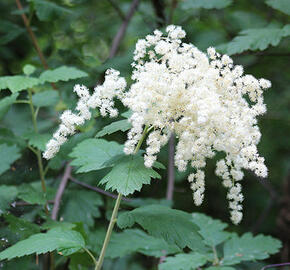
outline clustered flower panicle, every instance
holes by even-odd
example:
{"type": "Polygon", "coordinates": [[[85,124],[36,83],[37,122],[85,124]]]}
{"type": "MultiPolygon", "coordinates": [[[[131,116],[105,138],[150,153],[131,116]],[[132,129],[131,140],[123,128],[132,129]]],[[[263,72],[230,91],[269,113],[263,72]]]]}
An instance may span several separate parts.
{"type": "Polygon", "coordinates": [[[129,120],[132,125],[124,149],[125,154],[132,154],[136,145],[142,136],[145,125],[152,130],[147,139],[147,146],[144,160],[146,167],[151,167],[156,159],[161,147],[167,143],[172,133],[178,138],[175,155],[175,164],[179,171],[185,171],[189,163],[195,172],[187,176],[193,191],[193,198],[196,205],[200,205],[204,199],[205,181],[204,169],[207,158],[213,158],[217,152],[225,152],[225,157],[216,163],[216,174],[223,179],[223,185],[228,188],[229,207],[231,211],[231,218],[234,223],[239,223],[242,218],[242,204],[243,198],[240,182],[243,178],[242,168],[254,171],[257,176],[267,177],[267,169],[264,163],[264,158],[259,156],[256,146],[259,142],[261,134],[257,125],[257,116],[266,112],[266,107],[263,101],[263,90],[270,87],[271,83],[264,79],[257,79],[251,75],[243,75],[243,66],[235,66],[232,59],[228,56],[217,53],[214,48],[208,48],[206,55],[191,44],[184,43],[180,40],[185,37],[185,31],[179,26],[169,25],[166,30],[168,36],[163,36],[162,32],[155,30],[153,34],[137,42],[134,57],[132,77],[133,82],[128,91],[124,91],[126,84],[117,71],[109,70],[103,85],[96,88],[94,94],[90,97],[87,89],[82,86],[76,86],[75,90],[80,98],[77,108],[79,112],[76,116],[69,111],[63,113],[61,126],[47,146],[47,150],[44,156],[49,159],[58,151],[59,145],[65,141],[67,135],[73,134],[76,125],[82,124],[86,119],[90,118],[89,109],[98,107],[102,115],[113,117],[118,113],[114,106],[113,97],[119,98],[133,113],[129,120]],[[247,96],[250,102],[246,100],[247,96]]]}
{"type": "Polygon", "coordinates": [[[73,113],[70,109],[63,112],[60,118],[61,123],[57,131],[53,134],[53,138],[48,142],[46,146],[46,150],[43,154],[43,157],[47,159],[54,157],[59,150],[61,145],[66,142],[69,135],[73,135],[76,131],[77,126],[83,125],[85,121],[91,119],[90,109],[95,109],[98,107],[102,116],[107,116],[114,117],[118,115],[118,110],[114,107],[114,103],[113,98],[121,93],[125,90],[126,86],[126,82],[124,78],[119,77],[120,72],[110,69],[106,71],[104,83],[102,85],[95,87],[94,92],[91,96],[86,86],[80,85],[75,85],[74,90],[79,98],[76,108],[77,113],[73,113]]]}

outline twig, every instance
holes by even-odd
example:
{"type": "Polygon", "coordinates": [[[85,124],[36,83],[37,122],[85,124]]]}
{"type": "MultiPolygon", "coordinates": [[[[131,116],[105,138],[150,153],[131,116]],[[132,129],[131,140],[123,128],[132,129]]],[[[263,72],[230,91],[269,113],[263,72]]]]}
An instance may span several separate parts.
{"type": "Polygon", "coordinates": [[[112,6],[116,11],[122,20],[125,20],[126,18],[126,17],[123,12],[118,5],[119,4],[116,4],[114,0],[108,0],[112,6]]]}
{"type": "Polygon", "coordinates": [[[61,200],[62,196],[67,184],[69,178],[71,173],[72,167],[68,164],[67,163],[64,174],[58,188],[55,198],[54,203],[55,201],[51,216],[52,220],[57,220],[58,213],[61,200]]]}
{"type": "Polygon", "coordinates": [[[168,24],[171,24],[173,21],[174,12],[177,6],[177,2],[178,4],[177,0],[172,0],[171,3],[171,5],[169,17],[168,24]]]}
{"type": "MultiPolygon", "coordinates": [[[[16,0],[16,3],[19,11],[21,11],[21,16],[22,18],[27,31],[32,41],[34,47],[40,59],[42,64],[45,69],[49,69],[48,65],[44,56],[41,50],[36,37],[31,29],[29,21],[27,17],[23,11],[23,8],[21,3],[20,0],[16,0]]],[[[56,90],[57,89],[55,85],[52,83],[51,82],[52,87],[56,90]]]]}
{"type": "Polygon", "coordinates": [[[126,15],[120,28],[118,32],[114,38],[110,52],[109,57],[109,58],[113,58],[116,54],[122,40],[124,36],[127,29],[129,23],[131,19],[139,4],[140,0],[133,0],[130,7],[129,11],[126,15]]]}
{"type": "Polygon", "coordinates": [[[164,4],[163,0],[152,0],[152,2],[155,12],[157,19],[157,23],[158,27],[163,27],[166,22],[166,18],[164,12],[164,4]]]}
{"type": "Polygon", "coordinates": [[[283,266],[290,265],[290,262],[285,263],[275,264],[268,265],[262,268],[261,270],[266,270],[264,269],[275,267],[279,267],[283,266]]]}
{"type": "Polygon", "coordinates": [[[30,26],[29,20],[28,19],[23,11],[23,8],[21,3],[20,0],[16,0],[16,3],[18,8],[21,12],[21,16],[23,20],[25,26],[30,36],[33,43],[33,45],[36,50],[43,65],[45,69],[48,69],[48,66],[43,54],[38,44],[38,42],[30,26]]]}
{"type": "MultiPolygon", "coordinates": [[[[32,204],[25,201],[16,201],[10,204],[12,207],[23,206],[32,206],[37,204],[32,204]]],[[[48,200],[47,203],[50,204],[54,204],[54,201],[52,200],[48,200]]]]}
{"type": "Polygon", "coordinates": [[[167,200],[171,200],[173,199],[174,185],[175,180],[174,169],[174,156],[175,146],[174,148],[175,143],[175,139],[174,134],[172,134],[169,140],[169,144],[168,163],[168,178],[167,189],[166,198],[167,200]]]}
{"type": "MultiPolygon", "coordinates": [[[[118,196],[112,193],[106,191],[100,188],[92,186],[86,183],[82,182],[71,176],[68,178],[73,182],[86,188],[100,193],[113,198],[116,199],[117,199],[118,196]]],[[[129,201],[127,202],[133,201],[130,199],[122,197],[123,202],[124,201],[129,201]]]]}

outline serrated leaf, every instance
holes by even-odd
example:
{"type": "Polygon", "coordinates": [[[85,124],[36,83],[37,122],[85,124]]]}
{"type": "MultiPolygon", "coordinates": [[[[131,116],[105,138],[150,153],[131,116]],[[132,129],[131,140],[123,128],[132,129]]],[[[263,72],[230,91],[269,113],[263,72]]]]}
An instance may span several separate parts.
{"type": "Polygon", "coordinates": [[[96,137],[100,137],[114,133],[118,131],[120,131],[124,132],[131,128],[131,124],[129,123],[127,119],[122,120],[116,121],[106,126],[100,131],[96,134],[96,137]]]}
{"type": "Polygon", "coordinates": [[[4,213],[10,206],[10,204],[16,197],[18,193],[18,189],[14,186],[1,185],[0,188],[0,215],[4,213]]]}
{"type": "Polygon", "coordinates": [[[106,190],[110,189],[115,192],[115,190],[125,196],[134,193],[135,190],[140,191],[144,183],[145,184],[150,184],[151,178],[161,178],[161,176],[151,168],[147,168],[144,164],[144,157],[137,155],[131,155],[127,156],[125,155],[121,158],[116,162],[115,162],[114,166],[110,172],[100,181],[100,184],[105,184],[106,190]]]}
{"type": "Polygon", "coordinates": [[[40,83],[39,79],[36,78],[19,75],[14,75],[16,76],[8,76],[0,77],[0,90],[4,89],[8,89],[12,91],[12,93],[13,93],[30,88],[39,84],[41,84],[40,83]]]}
{"type": "Polygon", "coordinates": [[[188,254],[178,254],[173,257],[167,257],[165,258],[165,262],[159,265],[159,270],[191,270],[196,269],[206,263],[208,259],[206,255],[197,253],[188,254]]]}
{"type": "Polygon", "coordinates": [[[46,149],[46,145],[49,140],[50,138],[51,140],[51,135],[49,134],[39,134],[32,131],[33,132],[29,132],[23,135],[24,138],[28,140],[29,145],[34,147],[42,151],[43,151],[46,149]]]}
{"type": "Polygon", "coordinates": [[[0,100],[0,120],[2,119],[9,109],[11,105],[15,102],[18,96],[18,93],[15,93],[11,95],[4,98],[0,100]]]}
{"type": "Polygon", "coordinates": [[[180,249],[176,245],[168,244],[165,240],[158,238],[153,237],[140,230],[136,229],[129,229],[119,233],[113,234],[108,247],[106,257],[112,258],[116,258],[121,257],[137,252],[141,253],[148,256],[152,256],[158,258],[170,254],[180,252],[180,249]]]}
{"type": "Polygon", "coordinates": [[[223,231],[228,225],[224,223],[220,222],[222,221],[212,219],[212,218],[200,213],[194,213],[193,215],[192,213],[193,221],[194,223],[200,227],[199,233],[201,234],[203,238],[205,243],[210,246],[216,246],[223,242],[228,238],[229,238],[231,234],[227,232],[223,231]]]}
{"type": "Polygon", "coordinates": [[[290,36],[290,25],[286,25],[282,28],[271,28],[269,27],[265,28],[253,29],[249,29],[239,32],[239,36],[235,37],[232,41],[226,44],[220,46],[221,49],[224,49],[227,54],[231,55],[244,52],[245,51],[250,50],[254,51],[259,50],[263,50],[267,49],[270,45],[277,46],[280,42],[283,37],[290,36]]]}
{"type": "Polygon", "coordinates": [[[40,74],[39,80],[43,83],[48,82],[68,81],[69,80],[76,79],[88,76],[89,75],[85,72],[73,67],[61,66],[61,67],[51,70],[47,70],[40,74]]]}
{"type": "Polygon", "coordinates": [[[49,91],[45,91],[37,93],[32,96],[32,101],[35,106],[40,107],[44,107],[51,106],[56,105],[59,99],[59,96],[57,92],[58,91],[52,90],[47,90],[49,91]]]}
{"type": "Polygon", "coordinates": [[[10,231],[16,234],[21,236],[21,238],[25,238],[29,237],[29,236],[37,233],[40,232],[40,228],[38,225],[34,224],[27,220],[22,218],[15,217],[14,215],[10,214],[6,214],[5,217],[6,222],[10,223],[9,224],[8,226],[10,230],[10,231]]]}
{"type": "Polygon", "coordinates": [[[61,215],[64,221],[73,222],[81,222],[89,226],[94,226],[94,218],[100,217],[99,207],[103,205],[103,202],[100,195],[95,192],[91,191],[83,190],[70,190],[66,192],[63,206],[61,210],[61,215]]]}
{"type": "Polygon", "coordinates": [[[71,223],[62,221],[49,220],[42,224],[40,229],[45,230],[56,228],[60,228],[66,230],[70,230],[76,227],[76,224],[71,223]]]}
{"type": "Polygon", "coordinates": [[[8,21],[1,20],[0,23],[0,28],[1,36],[0,45],[3,45],[8,43],[12,41],[25,32],[25,28],[20,27],[16,24],[12,23],[8,21]]]}
{"type": "Polygon", "coordinates": [[[77,171],[77,173],[90,172],[88,171],[99,170],[106,167],[105,162],[110,160],[113,156],[119,155],[123,153],[123,146],[122,146],[115,142],[109,142],[105,140],[101,139],[87,139],[78,144],[69,155],[71,157],[75,159],[71,163],[72,166],[77,166],[81,167],[77,171]]]}
{"type": "Polygon", "coordinates": [[[288,15],[290,15],[290,7],[289,0],[267,0],[266,3],[273,8],[278,10],[288,15]]]}
{"type": "Polygon", "coordinates": [[[41,189],[37,189],[33,184],[23,184],[19,190],[18,197],[19,198],[31,204],[38,204],[42,205],[46,204],[47,199],[46,198],[44,193],[40,191],[42,190],[41,189]]]}
{"type": "Polygon", "coordinates": [[[269,257],[269,255],[278,252],[281,246],[281,242],[279,240],[275,239],[270,236],[258,235],[254,238],[251,233],[247,233],[239,237],[235,235],[229,240],[225,243],[224,248],[224,257],[222,261],[221,260],[222,265],[233,265],[245,261],[261,260],[269,257]]]}
{"type": "Polygon", "coordinates": [[[27,147],[25,140],[21,137],[15,135],[10,129],[2,127],[0,127],[0,144],[5,143],[6,143],[9,145],[14,144],[18,146],[22,149],[27,147]]]}
{"type": "Polygon", "coordinates": [[[0,175],[10,168],[10,165],[16,161],[21,156],[19,152],[19,148],[15,145],[9,146],[6,144],[0,144],[0,175]]]}
{"type": "Polygon", "coordinates": [[[0,260],[11,259],[28,255],[36,253],[37,254],[41,254],[57,250],[66,256],[76,252],[85,246],[84,240],[80,233],[72,230],[53,229],[45,233],[41,233],[30,236],[29,238],[18,242],[14,245],[6,249],[0,253],[0,260]]]}
{"type": "Polygon", "coordinates": [[[171,244],[175,244],[181,248],[188,247],[194,250],[206,250],[201,238],[197,232],[198,228],[192,221],[191,215],[185,212],[179,210],[171,209],[169,207],[158,205],[151,205],[138,208],[131,211],[125,212],[120,214],[117,221],[118,226],[122,229],[124,228],[131,227],[136,223],[140,225],[144,229],[151,235],[160,238],[162,238],[166,241],[171,244]]]}
{"type": "Polygon", "coordinates": [[[52,19],[54,15],[60,16],[64,14],[72,14],[72,11],[66,8],[60,6],[53,2],[42,0],[29,0],[29,1],[34,3],[34,5],[36,12],[37,17],[42,21],[48,21],[52,19]]]}
{"type": "Polygon", "coordinates": [[[204,8],[207,9],[220,9],[224,8],[228,6],[232,3],[232,0],[192,0],[189,0],[182,2],[181,7],[183,9],[204,8]]]}

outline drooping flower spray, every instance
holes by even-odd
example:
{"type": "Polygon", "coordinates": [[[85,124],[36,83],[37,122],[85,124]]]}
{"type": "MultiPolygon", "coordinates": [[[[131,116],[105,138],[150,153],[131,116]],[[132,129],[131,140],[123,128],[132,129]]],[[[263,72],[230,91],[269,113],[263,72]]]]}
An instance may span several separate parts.
{"type": "Polygon", "coordinates": [[[72,135],[75,131],[76,126],[82,124],[91,117],[90,109],[98,108],[102,116],[116,117],[118,112],[114,105],[114,98],[118,98],[127,107],[133,112],[129,120],[132,125],[124,149],[125,154],[133,154],[135,148],[141,138],[145,127],[149,127],[151,131],[148,135],[146,153],[144,157],[144,162],[147,167],[151,167],[156,159],[161,147],[167,143],[173,132],[178,139],[175,155],[175,164],[179,171],[185,171],[188,165],[196,171],[188,176],[195,204],[200,205],[204,199],[205,181],[204,167],[208,158],[213,158],[217,152],[223,152],[226,156],[216,163],[216,174],[223,179],[222,183],[228,190],[229,206],[233,223],[238,224],[242,218],[242,206],[243,196],[240,182],[243,178],[243,169],[250,169],[259,177],[267,177],[267,169],[264,163],[264,158],[259,156],[257,148],[261,135],[257,122],[257,116],[266,112],[266,107],[263,101],[263,90],[269,88],[272,84],[266,79],[257,79],[251,75],[243,75],[243,66],[235,66],[232,59],[228,56],[217,53],[214,48],[208,48],[206,55],[191,44],[184,43],[180,40],[185,37],[185,32],[181,27],[172,25],[167,27],[165,37],[158,29],[151,35],[137,42],[134,57],[132,77],[133,82],[127,91],[125,79],[119,76],[119,72],[111,69],[106,72],[104,84],[96,87],[92,96],[85,86],[76,85],[74,90],[80,98],[76,108],[77,114],[66,110],[61,117],[61,125],[49,143],[43,156],[48,159],[52,158],[66,140],[68,135],[72,135]]]}

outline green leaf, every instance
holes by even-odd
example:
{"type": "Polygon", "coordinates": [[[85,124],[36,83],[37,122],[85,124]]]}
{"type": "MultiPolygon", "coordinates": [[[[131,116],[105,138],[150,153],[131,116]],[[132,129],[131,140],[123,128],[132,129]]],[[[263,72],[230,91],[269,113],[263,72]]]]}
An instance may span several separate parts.
{"type": "Polygon", "coordinates": [[[30,146],[32,146],[42,151],[43,151],[46,149],[46,145],[49,140],[51,137],[51,135],[49,134],[40,134],[34,132],[34,130],[23,135],[23,138],[27,139],[30,146]]]}
{"type": "Polygon", "coordinates": [[[119,233],[113,234],[109,245],[107,250],[106,257],[115,258],[122,257],[135,252],[138,252],[148,256],[159,257],[174,253],[180,252],[180,249],[175,245],[169,244],[164,240],[159,238],[155,238],[138,229],[129,229],[119,233]]]}
{"type": "Polygon", "coordinates": [[[277,46],[280,42],[283,37],[290,36],[290,26],[289,24],[281,28],[271,28],[269,27],[265,28],[253,29],[249,29],[239,32],[239,36],[235,37],[232,41],[224,45],[220,45],[220,49],[225,50],[226,53],[230,55],[241,53],[248,50],[256,51],[257,50],[263,50],[267,49],[270,45],[277,46]]]}
{"type": "Polygon", "coordinates": [[[131,128],[131,124],[129,123],[127,119],[123,119],[123,120],[116,121],[104,127],[101,131],[97,133],[96,137],[100,137],[111,134],[120,130],[123,132],[124,132],[131,128]]]}
{"type": "Polygon", "coordinates": [[[220,9],[224,8],[228,6],[232,3],[232,0],[206,0],[208,1],[202,0],[189,0],[182,2],[181,7],[181,8],[186,10],[187,9],[205,8],[206,9],[220,9]]]}
{"type": "Polygon", "coordinates": [[[171,200],[163,199],[144,198],[143,198],[135,198],[129,201],[126,201],[122,202],[122,204],[130,206],[134,208],[135,208],[147,205],[157,204],[166,206],[171,207],[173,203],[171,200]]]}
{"type": "Polygon", "coordinates": [[[105,140],[101,139],[87,139],[78,144],[73,150],[69,156],[75,159],[71,163],[72,166],[81,166],[77,171],[79,173],[87,172],[95,170],[99,170],[108,166],[104,165],[105,162],[110,160],[113,156],[119,155],[123,153],[123,146],[122,146],[115,142],[109,142],[105,140]]]}
{"type": "Polygon", "coordinates": [[[40,232],[40,228],[38,225],[34,224],[27,220],[22,218],[15,217],[15,216],[11,214],[7,214],[6,216],[5,214],[5,221],[9,223],[9,227],[10,231],[16,234],[21,236],[21,238],[25,238],[29,237],[29,236],[37,233],[40,232]]]}
{"type": "Polygon", "coordinates": [[[49,91],[45,91],[37,93],[32,96],[32,101],[35,106],[42,107],[51,106],[55,105],[58,102],[59,98],[57,91],[53,90],[47,90],[49,91]]]}
{"type": "Polygon", "coordinates": [[[278,10],[288,15],[290,15],[290,7],[289,0],[267,0],[266,3],[273,8],[278,10]]]}
{"type": "Polygon", "coordinates": [[[42,21],[48,21],[52,19],[54,15],[59,16],[63,16],[63,14],[72,14],[72,11],[68,9],[62,7],[50,1],[42,0],[29,0],[29,1],[34,3],[34,5],[36,12],[37,17],[42,21]]]}
{"type": "Polygon", "coordinates": [[[199,233],[201,234],[203,238],[205,243],[210,246],[216,246],[223,242],[228,238],[229,238],[231,234],[227,232],[223,231],[227,226],[227,224],[220,222],[222,221],[212,219],[212,218],[200,213],[195,213],[191,216],[193,216],[193,222],[200,227],[199,233]]]}
{"type": "Polygon", "coordinates": [[[181,248],[188,247],[194,250],[199,250],[200,253],[202,250],[206,250],[201,238],[197,232],[198,228],[192,221],[192,216],[185,212],[179,210],[171,209],[169,207],[158,205],[151,205],[138,208],[131,211],[125,212],[120,214],[117,221],[118,225],[121,229],[131,227],[136,223],[138,224],[150,234],[155,237],[162,238],[166,241],[171,244],[175,244],[181,248]]]}
{"type": "Polygon", "coordinates": [[[0,215],[4,213],[6,210],[10,208],[10,204],[16,197],[18,193],[18,191],[16,187],[14,186],[1,185],[0,188],[0,215]]]}
{"type": "Polygon", "coordinates": [[[64,230],[70,230],[75,228],[76,226],[77,225],[72,223],[61,221],[49,220],[42,224],[41,228],[42,230],[46,230],[56,228],[60,228],[64,230]]]}
{"type": "Polygon", "coordinates": [[[165,262],[161,264],[160,263],[159,270],[191,270],[196,269],[206,263],[208,259],[206,255],[197,253],[192,253],[194,254],[178,254],[173,257],[166,257],[165,262]]]}
{"type": "Polygon", "coordinates": [[[13,93],[18,92],[22,90],[24,90],[40,84],[40,83],[39,79],[36,78],[19,75],[14,75],[16,76],[8,76],[0,77],[0,90],[4,89],[8,89],[12,91],[13,93]]]}
{"type": "Polygon", "coordinates": [[[106,184],[106,190],[110,189],[115,192],[115,190],[125,196],[134,193],[135,190],[140,191],[143,184],[150,184],[151,178],[161,178],[161,176],[151,168],[147,168],[144,164],[144,160],[142,156],[136,155],[125,155],[116,161],[112,169],[100,182],[100,184],[106,184]]]}
{"type": "Polygon", "coordinates": [[[10,168],[10,165],[17,160],[21,156],[19,152],[19,148],[15,145],[9,146],[6,144],[0,144],[0,175],[10,168]]]}
{"type": "Polygon", "coordinates": [[[0,30],[1,36],[0,45],[3,45],[8,43],[14,40],[23,33],[25,32],[25,28],[20,27],[16,24],[12,23],[8,21],[0,20],[0,30]]]}
{"type": "Polygon", "coordinates": [[[34,185],[32,184],[23,184],[19,190],[18,198],[19,198],[31,204],[38,204],[42,205],[46,204],[46,200],[47,200],[43,192],[34,185]]]}
{"type": "Polygon", "coordinates": [[[29,76],[34,73],[36,69],[35,66],[28,64],[26,64],[23,68],[23,73],[28,76],[29,76]]]}
{"type": "Polygon", "coordinates": [[[0,253],[0,260],[11,259],[16,257],[20,257],[36,253],[37,254],[41,254],[49,252],[56,250],[66,256],[76,252],[81,249],[85,247],[85,243],[83,238],[80,233],[72,230],[53,229],[45,233],[41,233],[30,236],[29,238],[16,243],[16,244],[6,249],[0,253]]]}
{"type": "Polygon", "coordinates": [[[61,66],[61,67],[51,70],[47,70],[42,73],[39,78],[42,83],[49,82],[67,81],[69,80],[76,79],[88,76],[88,74],[78,69],[73,67],[61,66]]]}
{"type": "Polygon", "coordinates": [[[224,244],[224,259],[220,262],[224,265],[230,265],[237,264],[243,261],[248,261],[259,260],[263,259],[268,258],[270,254],[273,254],[278,252],[281,246],[281,242],[280,241],[269,236],[259,235],[253,237],[251,233],[247,233],[240,237],[235,235],[228,241],[224,244]]]}
{"type": "Polygon", "coordinates": [[[18,93],[15,93],[0,100],[0,120],[2,119],[9,109],[11,105],[15,102],[18,96],[18,93]]]}
{"type": "Polygon", "coordinates": [[[103,205],[103,202],[100,195],[95,192],[91,191],[83,190],[71,190],[66,192],[65,196],[64,203],[61,210],[61,215],[64,221],[69,222],[82,222],[88,226],[94,226],[94,218],[100,217],[99,207],[103,205]]]}

